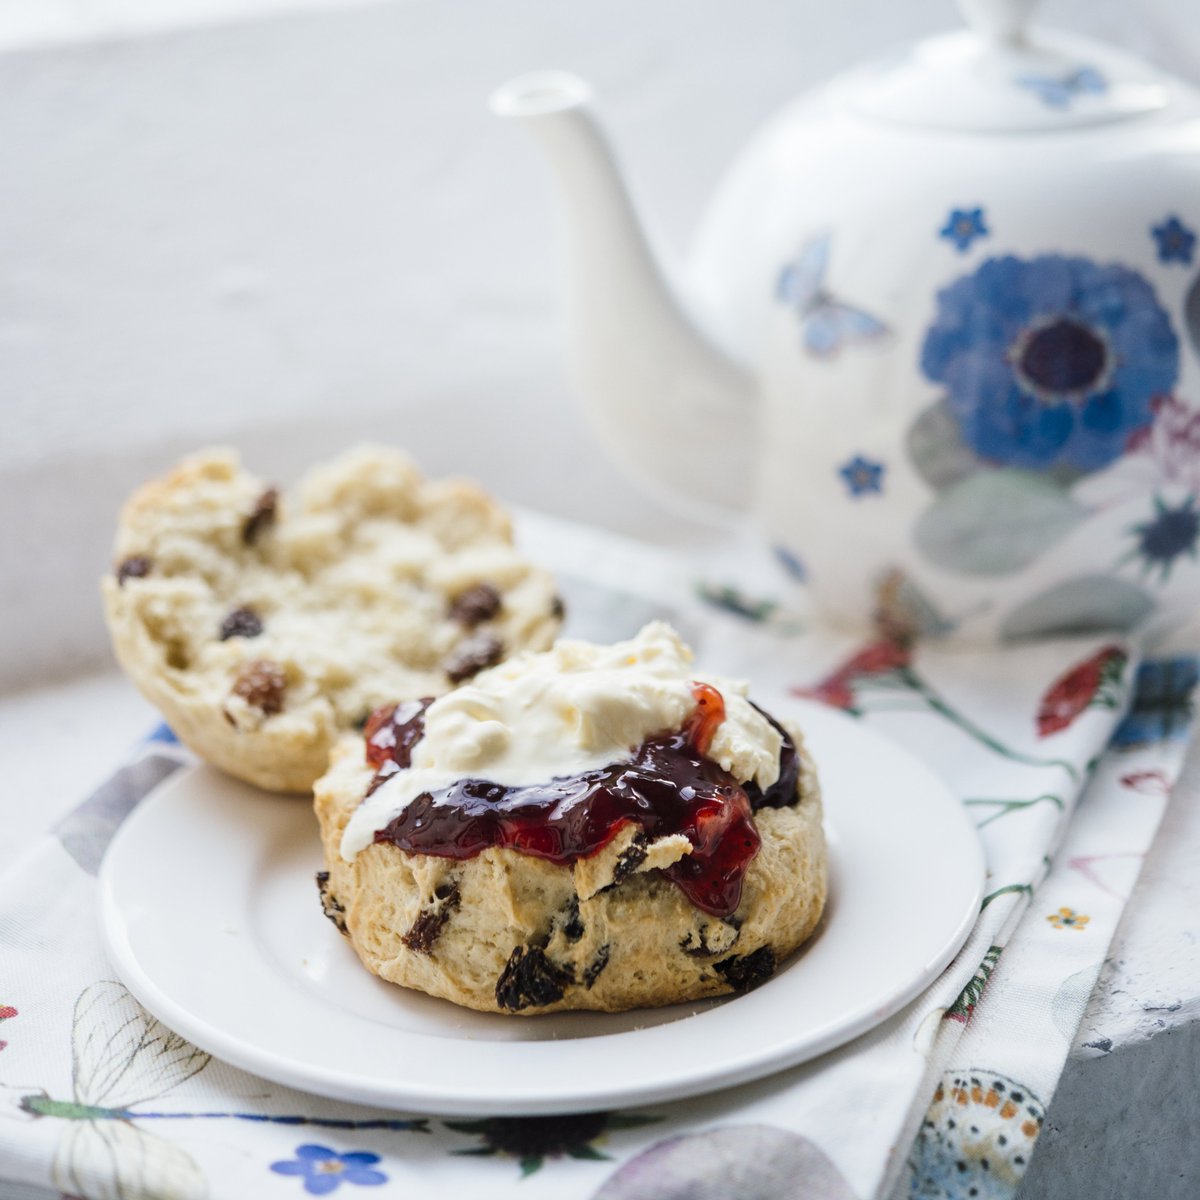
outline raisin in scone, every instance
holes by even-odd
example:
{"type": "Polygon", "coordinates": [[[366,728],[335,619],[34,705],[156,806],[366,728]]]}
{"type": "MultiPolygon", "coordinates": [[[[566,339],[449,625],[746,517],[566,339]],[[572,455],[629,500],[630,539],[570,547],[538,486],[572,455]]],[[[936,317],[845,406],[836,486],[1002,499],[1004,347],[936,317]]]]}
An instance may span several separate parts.
{"type": "Polygon", "coordinates": [[[383,448],[364,446],[309,472],[287,496],[246,472],[232,451],[203,451],[134,493],[120,514],[113,573],[102,582],[107,619],[118,660],[142,692],[159,708],[176,734],[201,757],[240,778],[274,791],[307,791],[327,766],[332,745],[383,703],[440,694],[517,651],[548,647],[560,625],[561,609],[551,577],[516,553],[507,515],[479,488],[461,481],[425,481],[405,455],[383,448]]]}
{"type": "Polygon", "coordinates": [[[317,876],[325,913],[349,939],[365,966],[385,979],[479,1010],[530,1015],[565,1009],[617,1010],[674,1003],[754,988],[815,930],[826,895],[826,857],[817,777],[798,730],[787,730],[746,699],[745,686],[694,670],[690,652],[670,627],[655,622],[630,641],[607,647],[563,639],[547,652],[516,657],[440,699],[404,702],[375,713],[362,736],[344,738],[314,791],[327,868],[317,876]]]}

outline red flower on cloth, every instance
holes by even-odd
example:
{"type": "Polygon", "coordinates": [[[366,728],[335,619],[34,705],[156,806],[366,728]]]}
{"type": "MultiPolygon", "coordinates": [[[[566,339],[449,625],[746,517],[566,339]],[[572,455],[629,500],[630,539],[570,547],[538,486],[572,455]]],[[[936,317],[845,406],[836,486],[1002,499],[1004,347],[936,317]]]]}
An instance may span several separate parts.
{"type": "MultiPolygon", "coordinates": [[[[816,684],[792,689],[792,694],[822,702],[856,716],[865,716],[875,712],[931,712],[953,724],[963,733],[991,751],[1010,760],[1036,766],[1061,767],[1073,779],[1078,778],[1078,766],[1066,760],[1041,758],[1004,743],[974,721],[969,715],[950,705],[943,697],[914,667],[914,639],[905,637],[891,637],[884,634],[864,646],[816,684]]],[[[1124,653],[1113,646],[1112,650],[1124,660],[1124,653]]],[[[1014,805],[1003,811],[1013,811],[1014,805]]]]}
{"type": "MultiPolygon", "coordinates": [[[[0,1005],[0,1021],[6,1020],[19,1015],[18,1010],[10,1005],[0,1005]]],[[[0,1040],[0,1050],[4,1049],[8,1044],[5,1040],[0,1040]]]]}
{"type": "Polygon", "coordinates": [[[1118,646],[1109,644],[1056,680],[1042,698],[1036,718],[1038,737],[1046,737],[1066,729],[1089,707],[1117,708],[1120,697],[1120,685],[1128,655],[1118,646]]]}
{"type": "Polygon", "coordinates": [[[1136,432],[1129,440],[1129,451],[1148,455],[1162,472],[1167,481],[1185,486],[1194,491],[1200,488],[1200,412],[1190,408],[1174,394],[1156,396],[1150,403],[1154,417],[1152,424],[1136,432]]]}
{"type": "Polygon", "coordinates": [[[1170,781],[1162,770],[1156,769],[1145,770],[1127,773],[1120,777],[1120,783],[1124,786],[1137,792],[1154,795],[1169,796],[1171,791],[1170,781]]]}
{"type": "Polygon", "coordinates": [[[912,655],[909,645],[889,639],[881,639],[866,646],[840,665],[835,671],[811,687],[794,689],[795,694],[820,701],[830,706],[845,710],[853,710],[855,699],[854,688],[857,683],[892,673],[910,666],[912,655]]]}

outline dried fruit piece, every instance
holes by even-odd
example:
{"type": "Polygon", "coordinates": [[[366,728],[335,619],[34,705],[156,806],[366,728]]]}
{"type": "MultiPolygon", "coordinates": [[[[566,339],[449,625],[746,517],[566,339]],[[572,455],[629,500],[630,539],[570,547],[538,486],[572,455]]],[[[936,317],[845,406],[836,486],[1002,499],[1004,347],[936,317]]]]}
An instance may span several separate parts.
{"type": "Polygon", "coordinates": [[[578,899],[573,896],[566,909],[566,917],[561,926],[563,934],[568,941],[575,942],[581,939],[586,931],[580,915],[578,899]]]}
{"type": "Polygon", "coordinates": [[[234,637],[251,638],[259,636],[263,631],[262,620],[254,610],[248,607],[240,607],[231,611],[223,620],[220,629],[220,640],[224,641],[234,637]]]}
{"type": "Polygon", "coordinates": [[[536,947],[516,946],[497,982],[495,992],[497,1004],[502,1008],[515,1011],[530,1007],[541,1007],[555,1002],[562,998],[566,988],[575,981],[570,966],[560,966],[548,959],[543,950],[536,947]]]}
{"type": "Polygon", "coordinates": [[[647,848],[648,840],[644,834],[639,834],[618,857],[613,867],[612,882],[611,886],[617,885],[624,881],[640,867],[647,857],[647,848]]]}
{"type": "Polygon", "coordinates": [[[252,512],[246,519],[243,526],[243,542],[248,545],[253,544],[261,532],[275,521],[277,513],[278,489],[270,486],[259,497],[252,512]]]}
{"type": "Polygon", "coordinates": [[[706,922],[697,929],[689,931],[680,941],[680,949],[689,956],[698,958],[709,957],[726,952],[731,949],[739,935],[741,922],[736,918],[728,918],[720,922],[706,922]]]}
{"type": "Polygon", "coordinates": [[[278,664],[267,660],[255,660],[245,665],[237,676],[232,691],[251,705],[258,708],[266,715],[275,715],[282,711],[287,681],[284,671],[278,664]]]}
{"type": "Polygon", "coordinates": [[[769,980],[776,970],[776,959],[774,951],[770,946],[764,945],[748,955],[734,957],[714,964],[714,969],[737,991],[743,993],[753,990],[769,980]]]}
{"type": "Polygon", "coordinates": [[[332,893],[329,889],[330,872],[326,871],[316,872],[316,880],[319,892],[323,913],[335,926],[343,934],[347,934],[348,930],[344,919],[345,907],[332,893]]]}
{"type": "Polygon", "coordinates": [[[489,634],[476,634],[460,643],[441,665],[452,683],[459,683],[473,676],[482,670],[499,662],[503,654],[502,642],[489,634]]]}
{"type": "Polygon", "coordinates": [[[134,555],[126,558],[119,564],[116,570],[116,578],[119,586],[123,586],[126,580],[130,578],[141,578],[147,576],[152,569],[153,564],[151,559],[144,555],[134,555]]]}
{"type": "Polygon", "coordinates": [[[552,599],[550,608],[551,616],[561,621],[565,617],[566,609],[565,604],[561,596],[555,595],[552,599]]]}
{"type": "Polygon", "coordinates": [[[411,928],[400,938],[404,945],[413,952],[429,954],[451,914],[459,905],[460,895],[456,884],[441,885],[435,892],[435,903],[419,913],[411,928]]]}
{"type": "Polygon", "coordinates": [[[469,588],[457,596],[451,605],[449,613],[450,617],[468,628],[473,628],[479,624],[494,617],[501,610],[502,598],[498,589],[490,583],[482,582],[469,588]]]}
{"type": "Polygon", "coordinates": [[[584,987],[590,990],[594,983],[608,963],[610,954],[610,946],[606,943],[600,947],[592,961],[585,970],[583,979],[584,987]]]}

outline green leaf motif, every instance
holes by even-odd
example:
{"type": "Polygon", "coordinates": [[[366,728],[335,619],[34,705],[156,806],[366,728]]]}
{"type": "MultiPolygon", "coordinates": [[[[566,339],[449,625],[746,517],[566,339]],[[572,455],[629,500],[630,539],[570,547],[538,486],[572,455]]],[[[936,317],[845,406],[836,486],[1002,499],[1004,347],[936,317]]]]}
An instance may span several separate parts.
{"type": "Polygon", "coordinates": [[[948,487],[918,520],[915,531],[916,544],[932,563],[947,569],[978,576],[998,576],[1012,572],[1035,560],[1079,525],[1088,512],[1054,484],[1031,472],[1000,469],[979,472],[948,487]]]}
{"type": "Polygon", "coordinates": [[[907,437],[907,448],[914,467],[924,480],[933,488],[939,491],[983,468],[984,464],[966,444],[961,435],[960,427],[950,408],[947,400],[943,398],[922,412],[909,429],[907,437]]]}
{"type": "Polygon", "coordinates": [[[1154,610],[1155,602],[1143,589],[1128,581],[1105,575],[1087,575],[1066,581],[1042,592],[1013,610],[1005,619],[1000,630],[1001,640],[1012,642],[1079,633],[1132,630],[1154,610]]]}
{"type": "MultiPolygon", "coordinates": [[[[1025,883],[1016,883],[1003,886],[986,895],[981,903],[980,910],[981,912],[987,908],[989,904],[1003,895],[1010,894],[1024,894],[1032,897],[1033,891],[1032,885],[1025,883]]],[[[1044,860],[1048,865],[1048,859],[1044,860]]]]}
{"type": "Polygon", "coordinates": [[[1002,946],[991,945],[972,978],[945,1014],[945,1018],[960,1020],[965,1023],[970,1017],[981,996],[1001,954],[1002,946]]]}
{"type": "Polygon", "coordinates": [[[617,1112],[609,1115],[606,1129],[613,1130],[634,1129],[643,1127],[646,1125],[661,1122],[664,1118],[658,1115],[628,1114],[617,1112]]]}

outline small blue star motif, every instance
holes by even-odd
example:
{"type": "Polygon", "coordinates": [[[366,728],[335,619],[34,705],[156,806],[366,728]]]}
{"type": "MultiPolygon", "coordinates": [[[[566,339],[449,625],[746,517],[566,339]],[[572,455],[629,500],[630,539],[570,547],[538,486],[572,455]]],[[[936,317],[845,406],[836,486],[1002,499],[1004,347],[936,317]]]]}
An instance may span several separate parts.
{"type": "Polygon", "coordinates": [[[1196,234],[1182,223],[1177,216],[1171,215],[1160,225],[1152,227],[1151,232],[1156,242],[1159,261],[1163,263],[1177,262],[1186,265],[1191,264],[1196,242],[1196,234]]]}
{"type": "Polygon", "coordinates": [[[952,210],[944,227],[939,231],[939,236],[952,242],[961,253],[967,251],[975,239],[988,236],[990,232],[986,225],[982,208],[952,210]]]}
{"type": "Polygon", "coordinates": [[[885,468],[884,464],[866,459],[858,454],[838,470],[851,494],[856,497],[872,493],[882,493],[882,479],[885,468]]]}

